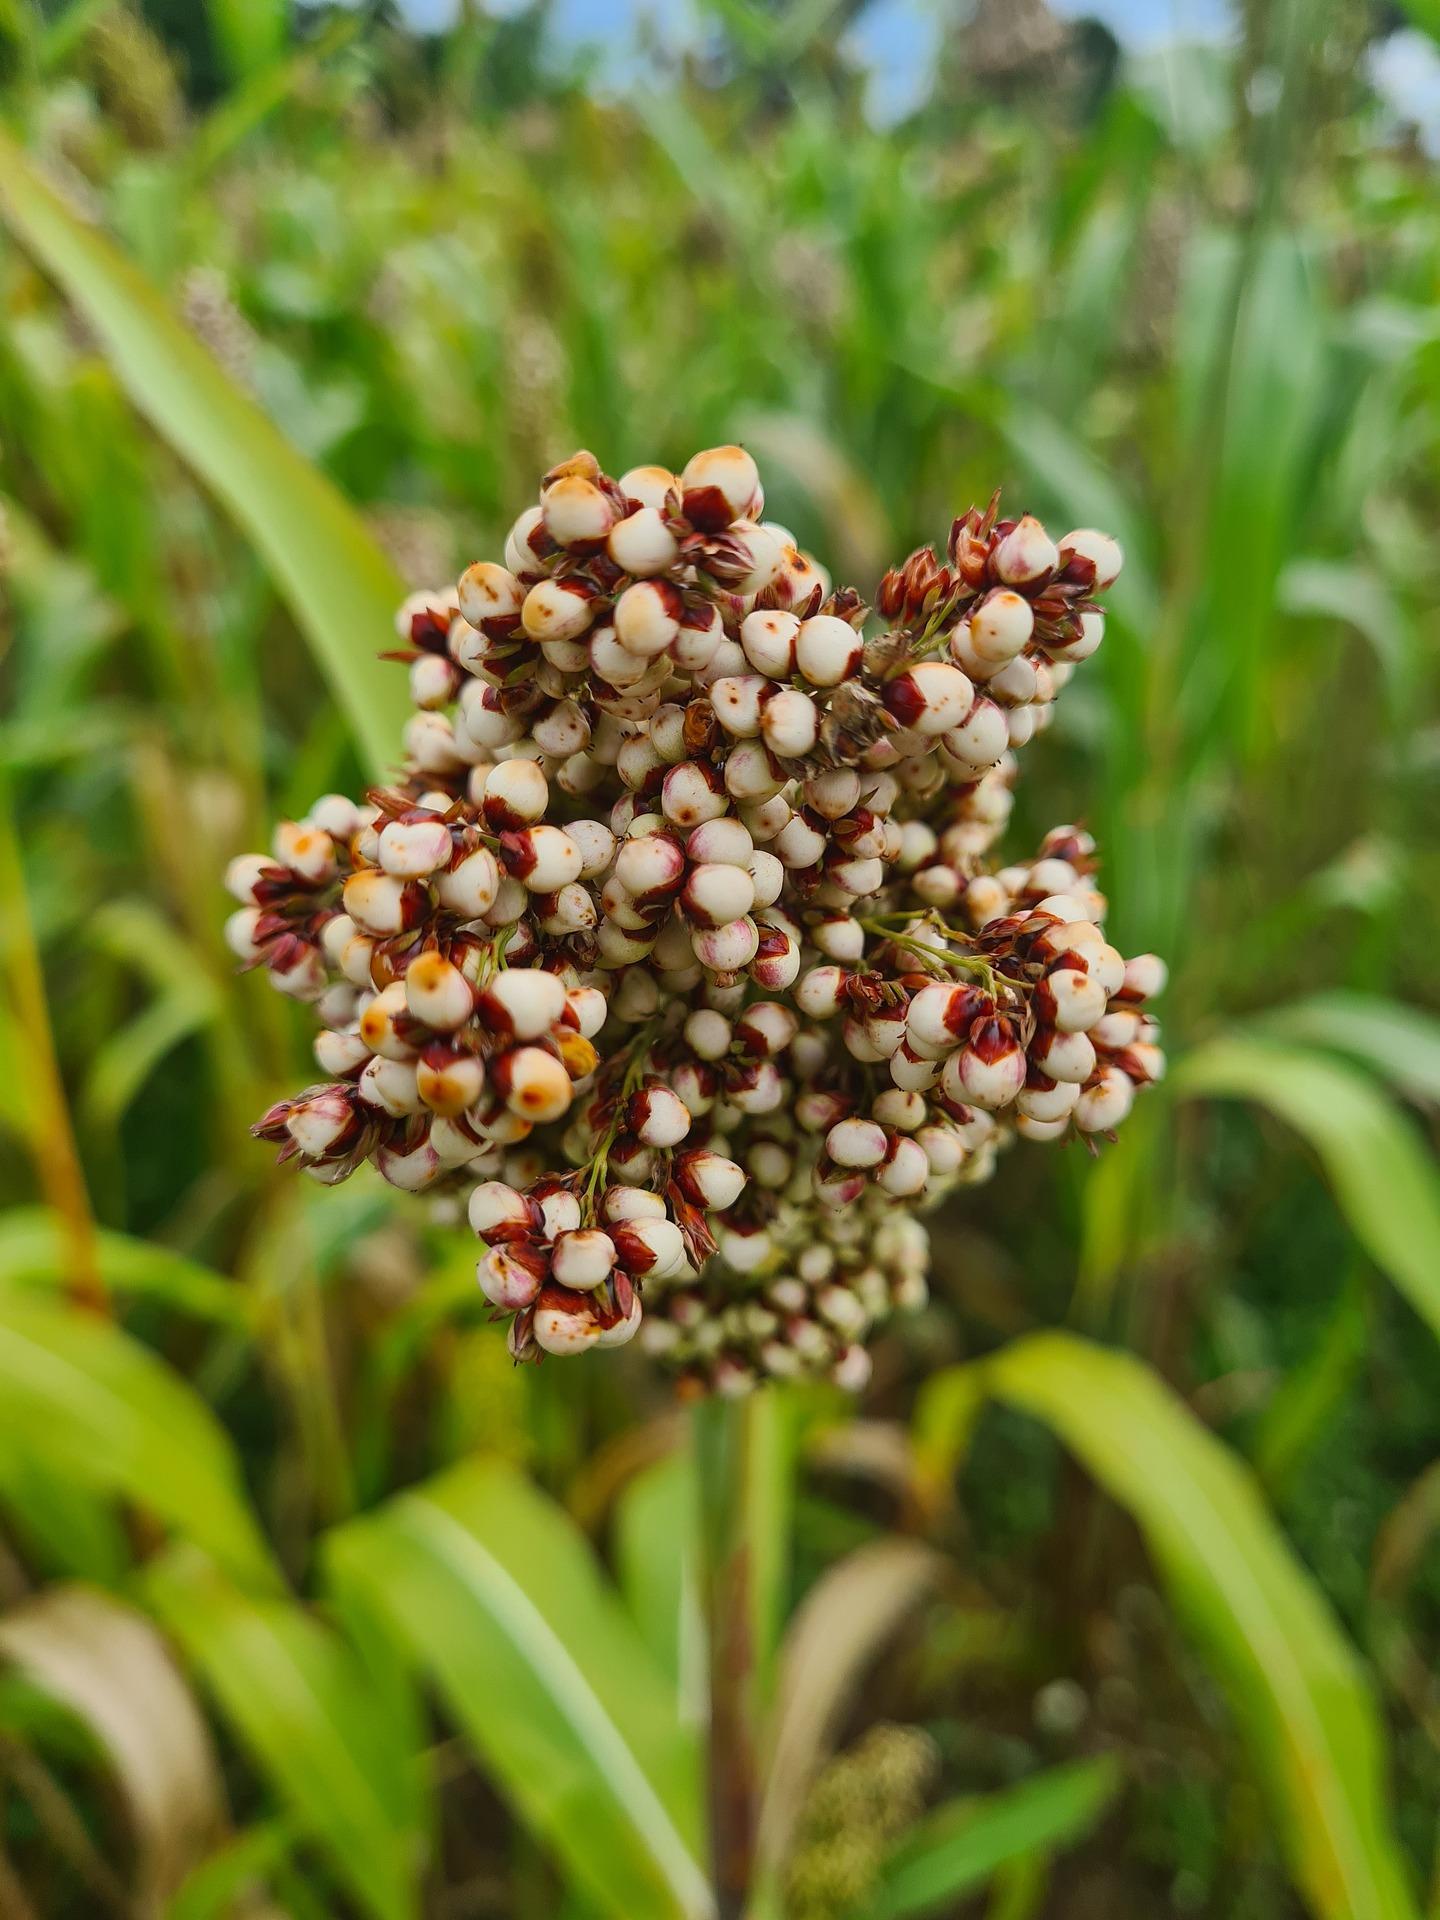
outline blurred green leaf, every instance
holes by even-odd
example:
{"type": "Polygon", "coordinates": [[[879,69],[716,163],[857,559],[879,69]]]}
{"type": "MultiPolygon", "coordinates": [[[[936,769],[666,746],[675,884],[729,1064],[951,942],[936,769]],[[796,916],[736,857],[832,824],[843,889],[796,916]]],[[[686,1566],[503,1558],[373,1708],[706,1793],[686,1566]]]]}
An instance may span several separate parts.
{"type": "Polygon", "coordinates": [[[1348,991],[1334,991],[1268,1010],[1260,1022],[1265,1037],[1339,1052],[1370,1067],[1410,1099],[1429,1105],[1440,1105],[1440,1017],[1384,998],[1348,991]]]}
{"type": "Polygon", "coordinates": [[[1042,1911],[1051,1876],[1052,1854],[1042,1850],[1037,1850],[1003,1864],[996,1870],[991,1898],[986,1911],[986,1920],[1034,1920],[1042,1911]]]}
{"type": "MultiPolygon", "coordinates": [[[[226,94],[197,132],[186,164],[193,182],[205,177],[309,78],[317,67],[353,39],[363,23],[358,12],[337,14],[313,40],[281,58],[285,34],[282,20],[281,43],[259,61],[247,60],[241,70],[242,82],[226,94]]],[[[211,0],[243,25],[249,13],[249,0],[211,0]]],[[[289,0],[262,0],[255,13],[262,23],[267,9],[284,16],[289,0]]]]}
{"type": "Polygon", "coordinates": [[[420,1824],[419,1776],[414,1754],[396,1734],[350,1645],[292,1601],[246,1596],[199,1554],[182,1548],[151,1564],[145,1575],[145,1592],[259,1769],[293,1815],[298,1829],[323,1850],[331,1871],[359,1909],[376,1920],[414,1920],[420,1911],[416,1886],[420,1824]]]}
{"type": "Polygon", "coordinates": [[[788,474],[810,502],[826,533],[826,551],[838,577],[871,583],[878,581],[888,562],[893,534],[883,502],[871,481],[823,426],[790,414],[755,414],[743,416],[736,429],[741,439],[769,474],[788,474]]]}
{"type": "Polygon", "coordinates": [[[1269,1781],[1280,1818],[1280,1838],[1296,1884],[1323,1920],[1415,1920],[1416,1910],[1387,1812],[1382,1728],[1369,1687],[1321,1592],[1300,1568],[1262,1503],[1254,1480],[1141,1362],[1061,1334],[1024,1338],[982,1365],[994,1395],[1046,1423],[1077,1456],[1088,1471],[1137,1521],[1174,1602],[1227,1686],[1233,1709],[1269,1781]]]}
{"type": "Polygon", "coordinates": [[[1440,41],[1440,0],[1400,0],[1400,8],[1414,25],[1432,37],[1440,41]]]}
{"type": "Polygon", "coordinates": [[[616,1500],[614,1513],[615,1555],[619,1585],[644,1642],[660,1664],[679,1699],[682,1718],[697,1722],[703,1717],[705,1688],[703,1634],[696,1560],[698,1534],[697,1491],[693,1463],[685,1450],[678,1450],[628,1480],[616,1500]]]}
{"type": "Polygon", "coordinates": [[[116,1127],[159,1065],[181,1043],[209,1025],[219,1014],[217,996],[206,985],[184,982],[156,998],[103,1041],[93,1057],[80,1104],[86,1125],[103,1129],[116,1127]]]}
{"type": "Polygon", "coordinates": [[[804,1392],[778,1390],[752,1396],[744,1403],[745,1446],[743,1499],[745,1504],[747,1550],[752,1562],[751,1590],[753,1609],[754,1654],[758,1684],[758,1703],[762,1710],[768,1706],[776,1685],[779,1654],[790,1606],[792,1537],[798,1453],[801,1433],[810,1405],[804,1392]]]}
{"type": "Polygon", "coordinates": [[[206,0],[211,28],[232,79],[244,79],[275,60],[287,43],[290,27],[290,0],[206,0]]]}
{"type": "Polygon", "coordinates": [[[1371,1590],[1374,1597],[1392,1602],[1413,1575],[1440,1524],[1440,1461],[1432,1461],[1405,1491],[1386,1518],[1374,1544],[1371,1571],[1371,1590]]]}
{"type": "Polygon", "coordinates": [[[754,226],[756,209],[728,168],[699,117],[685,111],[684,103],[669,89],[642,88],[636,92],[635,109],[656,147],[666,157],[679,180],[698,205],[713,205],[721,211],[728,222],[742,232],[754,226]]]}
{"type": "Polygon", "coordinates": [[[1401,693],[1412,684],[1414,676],[1414,628],[1396,595],[1372,569],[1356,564],[1299,558],[1286,564],[1278,583],[1278,599],[1285,610],[1327,621],[1342,619],[1355,628],[1371,646],[1382,669],[1401,693]]]}
{"type": "MultiPolygon", "coordinates": [[[[95,1237],[95,1261],[108,1288],[121,1295],[150,1296],[193,1316],[244,1328],[252,1323],[251,1302],[242,1286],[156,1243],[99,1228],[95,1237]]],[[[16,1285],[64,1287],[66,1248],[62,1225],[50,1210],[35,1207],[13,1209],[0,1220],[0,1288],[16,1285]]]]}
{"type": "Polygon", "coordinates": [[[1047,502],[1058,506],[1066,524],[1057,533],[1070,526],[1097,525],[1113,533],[1124,549],[1125,564],[1112,596],[1135,626],[1150,627],[1158,616],[1158,594],[1148,560],[1149,543],[1145,523],[1122,492],[1109,470],[1065,424],[1032,405],[1018,404],[1007,411],[1000,422],[1005,438],[1025,469],[1028,484],[1041,488],[1047,502]]]}
{"type": "Polygon", "coordinates": [[[392,615],[405,590],[393,568],[336,489],[300,456],[167,310],[156,292],[101,234],[81,224],[5,135],[0,135],[0,215],[91,323],[135,404],[225,503],[262,553],[350,721],[370,772],[379,774],[397,753],[398,720],[405,707],[404,687],[377,655],[393,636],[392,615]]]}
{"type": "Polygon", "coordinates": [[[275,1583],[273,1563],[246,1500],[231,1444],[200,1397],[147,1349],[107,1322],[40,1297],[0,1291],[0,1435],[4,1444],[73,1476],[79,1483],[125,1495],[207,1549],[240,1577],[263,1587],[275,1583]]]}
{"type": "MultiPolygon", "coordinates": [[[[164,1920],[235,1920],[238,1902],[249,1901],[238,1909],[244,1920],[265,1920],[255,1909],[254,1892],[257,1882],[289,1857],[297,1839],[291,1823],[276,1818],[246,1829],[195,1869],[177,1893],[165,1913],[164,1920]]],[[[280,1920],[277,1909],[269,1909],[269,1920],[280,1920]]]]}
{"type": "Polygon", "coordinates": [[[711,15],[732,34],[740,51],[755,65],[783,70],[788,63],[799,58],[814,39],[830,26],[837,12],[847,17],[855,8],[844,6],[843,0],[799,0],[772,10],[755,4],[753,0],[702,0],[702,11],[711,15]]]}
{"type": "Polygon", "coordinates": [[[1004,1867],[1083,1839],[1115,1797],[1120,1783],[1119,1769],[1110,1758],[1080,1761],[1040,1774],[1012,1788],[988,1796],[960,1798],[934,1811],[883,1866],[878,1892],[859,1909],[865,1920],[904,1920],[913,1915],[954,1912],[953,1902],[985,1885],[1004,1867]]]}
{"type": "Polygon", "coordinates": [[[18,1024],[13,1017],[7,1000],[0,1000],[0,1124],[15,1140],[25,1143],[31,1138],[33,1121],[28,1102],[21,1097],[25,1079],[20,1069],[21,1050],[18,1044],[18,1024]]]}
{"type": "Polygon", "coordinates": [[[1413,1128],[1366,1075],[1323,1056],[1240,1034],[1189,1052],[1171,1080],[1181,1097],[1239,1098],[1259,1102],[1302,1135],[1319,1156],[1337,1202],[1358,1242],[1440,1336],[1440,1175],[1413,1128]]]}
{"type": "Polygon", "coordinates": [[[1281,1383],[1261,1416],[1250,1452],[1256,1469],[1272,1498],[1287,1489],[1310,1450],[1329,1432],[1337,1410],[1364,1362],[1371,1328],[1364,1288],[1353,1273],[1331,1312],[1325,1318],[1312,1347],[1281,1383]]]}
{"type": "Polygon", "coordinates": [[[53,1571],[108,1587],[120,1586],[131,1568],[133,1555],[123,1519],[107,1493],[77,1483],[63,1468],[16,1449],[0,1450],[0,1504],[19,1548],[42,1575],[53,1571]]]}
{"type": "Polygon", "coordinates": [[[914,1446],[917,1467],[927,1500],[937,1501],[968,1453],[973,1434],[987,1399],[983,1377],[973,1368],[958,1366],[944,1369],[928,1378],[917,1399],[913,1421],[914,1446]]]}
{"type": "Polygon", "coordinates": [[[1128,65],[1137,94],[1177,146],[1197,153],[1212,146],[1221,139],[1234,113],[1233,89],[1221,49],[1179,39],[1137,52],[1128,65]]]}
{"type": "Polygon", "coordinates": [[[15,695],[0,727],[6,756],[20,757],[27,738],[42,738],[47,724],[69,737],[104,722],[114,723],[92,686],[97,667],[126,624],[120,607],[100,589],[91,567],[79,556],[60,550],[37,521],[8,498],[2,501],[7,549],[5,575],[23,645],[17,648],[15,695]]]}
{"type": "Polygon", "coordinates": [[[119,0],[70,0],[68,4],[48,22],[40,39],[38,54],[41,69],[47,71],[60,67],[74,53],[98,18],[116,4],[119,0]]]}
{"type": "Polygon", "coordinates": [[[549,1845],[580,1888],[616,1916],[708,1916],[714,1907],[697,1854],[700,1823],[698,1756],[693,1736],[680,1726],[675,1700],[571,1520],[511,1468],[493,1460],[464,1465],[327,1536],[330,1576],[340,1589],[357,1583],[428,1679],[520,1817],[549,1845]]]}
{"type": "Polygon", "coordinates": [[[81,1113],[88,1126],[102,1134],[117,1127],[151,1075],[175,1047],[218,1021],[234,980],[219,981],[206,956],[148,901],[133,898],[110,901],[90,918],[85,932],[99,949],[136,974],[150,988],[150,999],[139,1012],[100,1039],[89,1061],[80,1098],[81,1113]]]}

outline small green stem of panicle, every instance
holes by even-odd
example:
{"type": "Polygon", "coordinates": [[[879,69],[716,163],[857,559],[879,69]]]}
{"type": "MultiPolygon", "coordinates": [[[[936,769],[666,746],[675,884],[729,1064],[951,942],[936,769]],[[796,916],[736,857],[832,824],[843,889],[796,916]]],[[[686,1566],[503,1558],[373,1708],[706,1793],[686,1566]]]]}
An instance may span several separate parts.
{"type": "MultiPolygon", "coordinates": [[[[952,972],[958,971],[970,974],[988,991],[994,993],[996,986],[996,973],[990,962],[979,955],[969,952],[941,951],[907,933],[888,924],[889,919],[901,919],[912,923],[919,919],[933,925],[951,941],[965,941],[969,937],[926,914],[889,916],[879,919],[863,919],[862,927],[936,970],[952,972]]],[[[1006,985],[1017,984],[1007,980],[1006,985]]]]}
{"type": "Polygon", "coordinates": [[[617,1092],[610,1122],[596,1146],[582,1196],[582,1205],[586,1222],[593,1220],[597,1202],[608,1181],[609,1154],[624,1124],[625,1111],[630,1095],[638,1090],[649,1068],[652,1050],[662,1023],[658,1017],[652,1017],[639,1031],[626,1054],[623,1078],[617,1092]]]}

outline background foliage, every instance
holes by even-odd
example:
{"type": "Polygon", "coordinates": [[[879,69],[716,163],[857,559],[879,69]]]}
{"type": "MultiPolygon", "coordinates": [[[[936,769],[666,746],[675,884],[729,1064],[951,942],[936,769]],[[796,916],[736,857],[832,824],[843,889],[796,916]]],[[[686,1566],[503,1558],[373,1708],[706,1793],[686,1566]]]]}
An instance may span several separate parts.
{"type": "Polygon", "coordinates": [[[1434,164],[1369,94],[1365,50],[1395,21],[1343,0],[1246,8],[1233,44],[1127,61],[1100,30],[1059,28],[1041,7],[950,9],[929,98],[897,127],[875,128],[839,32],[864,6],[715,0],[693,53],[603,85],[540,3],[419,41],[384,13],[4,0],[0,276],[0,975],[0,1908],[8,1917],[703,1914],[692,1467],[675,1410],[635,1356],[515,1373],[482,1314],[467,1247],[367,1180],[324,1194],[275,1173],[244,1131],[303,1058],[302,1025],[225,956],[219,871],[278,812],[358,781],[389,683],[369,666],[393,580],[427,586],[492,550],[545,464],[584,443],[612,470],[738,436],[758,454],[777,515],[859,586],[999,482],[1014,503],[1118,532],[1129,554],[1105,646],[1030,759],[1016,844],[1069,817],[1100,834],[1119,944],[1167,954],[1173,1077],[1098,1162],[1017,1152],[938,1234],[933,1306],[887,1338],[865,1404],[777,1397],[751,1433],[774,1680],[763,1909],[807,1920],[917,1913],[1407,1916],[1437,1911],[1439,1496],[1440,713],[1436,700],[1440,228],[1434,164]]]}

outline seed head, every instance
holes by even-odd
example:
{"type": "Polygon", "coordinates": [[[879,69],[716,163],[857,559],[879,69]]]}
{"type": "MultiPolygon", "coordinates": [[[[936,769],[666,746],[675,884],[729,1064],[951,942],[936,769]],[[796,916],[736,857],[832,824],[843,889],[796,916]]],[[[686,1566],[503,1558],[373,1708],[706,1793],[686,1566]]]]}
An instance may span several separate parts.
{"type": "Polygon", "coordinates": [[[1031,859],[1000,865],[994,850],[1012,811],[1017,749],[1043,730],[1073,669],[1104,641],[1100,595],[1121,568],[1117,543],[1089,528],[1052,540],[1035,518],[1002,519],[997,499],[955,520],[944,555],[921,547],[878,584],[877,617],[768,522],[753,458],[720,446],[682,468],[635,467],[614,481],[583,451],[550,470],[495,561],[476,561],[451,590],[411,595],[397,619],[413,704],[398,781],[356,803],[331,793],[226,870],[228,942],[240,962],[315,1009],[321,1084],[270,1108],[254,1131],[327,1185],[369,1163],[403,1191],[467,1192],[481,1287],[520,1362],[639,1342],[690,1390],[741,1394],[765,1379],[822,1376],[857,1392],[869,1377],[869,1343],[891,1313],[924,1303],[928,1245],[920,1215],[948,1192],[986,1179],[1010,1142],[1107,1137],[1165,1066],[1149,1004],[1166,982],[1155,955],[1126,958],[1105,939],[1093,840],[1081,826],[1056,826],[1031,859]]]}

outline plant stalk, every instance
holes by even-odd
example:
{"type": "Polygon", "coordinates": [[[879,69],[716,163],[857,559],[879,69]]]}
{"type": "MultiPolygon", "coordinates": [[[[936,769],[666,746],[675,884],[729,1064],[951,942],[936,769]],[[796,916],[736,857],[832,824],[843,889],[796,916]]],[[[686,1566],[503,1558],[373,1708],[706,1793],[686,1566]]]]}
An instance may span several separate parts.
{"type": "Polygon", "coordinates": [[[700,1592],[708,1645],[709,1703],[707,1785],[712,1873],[718,1920],[757,1916],[756,1848],[763,1781],[763,1748],[777,1635],[782,1617],[790,1482],[790,1428],[785,1394],[771,1387],[734,1400],[714,1395],[694,1405],[692,1428],[699,1496],[700,1592]]]}
{"type": "Polygon", "coordinates": [[[108,1310],[107,1288],[100,1270],[89,1192],[72,1122],[53,1034],[43,968],[29,907],[19,840],[13,818],[8,780],[0,767],[0,988],[9,1004],[13,1021],[12,1042],[29,1096],[31,1155],[47,1203],[54,1211],[64,1242],[66,1294],[76,1306],[103,1316],[108,1310]]]}
{"type": "Polygon", "coordinates": [[[752,1876],[758,1800],[756,1626],[753,1595],[754,1549],[747,1524],[746,1478],[749,1401],[713,1396],[697,1404],[693,1417],[700,1511],[701,1597],[708,1642],[709,1701],[707,1785],[712,1871],[719,1920],[741,1920],[752,1876]]]}

